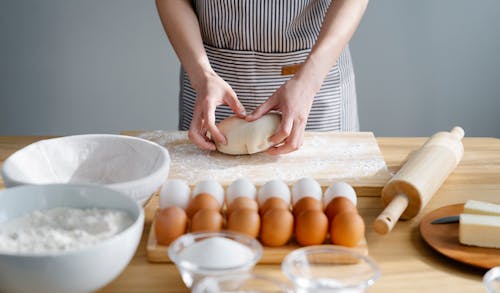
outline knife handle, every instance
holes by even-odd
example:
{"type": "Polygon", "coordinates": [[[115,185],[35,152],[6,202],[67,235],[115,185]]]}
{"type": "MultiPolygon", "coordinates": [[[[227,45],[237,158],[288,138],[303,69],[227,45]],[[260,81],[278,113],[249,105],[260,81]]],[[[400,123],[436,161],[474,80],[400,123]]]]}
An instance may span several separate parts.
{"type": "Polygon", "coordinates": [[[393,228],[400,217],[406,209],[408,207],[409,201],[408,197],[404,194],[397,194],[386,207],[380,215],[378,216],[373,225],[373,229],[378,233],[384,235],[390,232],[393,228]]]}

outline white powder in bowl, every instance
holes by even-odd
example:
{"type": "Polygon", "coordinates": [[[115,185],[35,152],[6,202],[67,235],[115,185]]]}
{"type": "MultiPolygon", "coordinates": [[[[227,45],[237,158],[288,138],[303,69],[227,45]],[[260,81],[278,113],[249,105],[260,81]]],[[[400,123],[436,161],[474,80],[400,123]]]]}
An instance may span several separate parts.
{"type": "Polygon", "coordinates": [[[60,252],[76,250],[91,246],[111,237],[122,231],[132,224],[132,218],[125,212],[116,210],[104,209],[80,209],[61,207],[51,209],[32,212],[26,215],[0,223],[0,253],[38,254],[60,252]]]}
{"type": "Polygon", "coordinates": [[[203,268],[214,269],[220,269],[233,268],[247,264],[253,257],[253,253],[251,249],[236,241],[227,238],[219,237],[213,237],[197,242],[187,247],[180,252],[179,256],[179,260],[191,263],[203,268]]]}

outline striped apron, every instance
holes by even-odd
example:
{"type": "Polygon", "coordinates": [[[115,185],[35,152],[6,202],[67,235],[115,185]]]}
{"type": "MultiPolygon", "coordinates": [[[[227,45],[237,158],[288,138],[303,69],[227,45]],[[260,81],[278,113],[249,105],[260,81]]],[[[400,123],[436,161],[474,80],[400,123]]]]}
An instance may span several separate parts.
{"type": "MultiPolygon", "coordinates": [[[[320,31],[324,16],[330,4],[329,0],[193,0],[193,8],[198,18],[203,41],[210,63],[215,72],[233,88],[248,114],[264,102],[285,82],[293,75],[286,75],[286,68],[290,68],[305,61],[320,31]]],[[[318,131],[359,131],[354,74],[349,50],[347,46],[333,67],[327,75],[321,88],[314,99],[305,130],[318,131]]],[[[179,106],[179,130],[188,130],[192,118],[196,94],[186,73],[181,69],[181,87],[179,106]]],[[[228,106],[223,105],[216,108],[216,122],[234,114],[228,106]]]]}

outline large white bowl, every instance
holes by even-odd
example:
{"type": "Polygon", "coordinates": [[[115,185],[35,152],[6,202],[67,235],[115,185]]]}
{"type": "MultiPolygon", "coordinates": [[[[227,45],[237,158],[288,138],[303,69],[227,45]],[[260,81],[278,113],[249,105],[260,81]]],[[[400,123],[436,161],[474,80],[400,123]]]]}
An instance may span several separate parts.
{"type": "Polygon", "coordinates": [[[58,253],[36,254],[12,254],[0,252],[0,292],[88,292],[96,290],[110,282],[121,273],[133,256],[140,240],[144,222],[144,216],[143,209],[135,201],[124,194],[101,186],[91,185],[53,184],[49,185],[41,185],[21,186],[0,191],[0,228],[2,222],[36,210],[58,207],[87,208],[105,208],[126,211],[134,222],[123,231],[112,237],[89,247],[78,250],[58,253]]]}
{"type": "Polygon", "coordinates": [[[80,183],[100,184],[127,194],[143,205],[164,182],[168,176],[170,159],[168,152],[165,148],[155,143],[139,138],[128,136],[108,134],[90,134],[63,137],[38,141],[12,154],[4,163],[2,169],[3,180],[6,187],[31,184],[70,183],[80,183]]]}

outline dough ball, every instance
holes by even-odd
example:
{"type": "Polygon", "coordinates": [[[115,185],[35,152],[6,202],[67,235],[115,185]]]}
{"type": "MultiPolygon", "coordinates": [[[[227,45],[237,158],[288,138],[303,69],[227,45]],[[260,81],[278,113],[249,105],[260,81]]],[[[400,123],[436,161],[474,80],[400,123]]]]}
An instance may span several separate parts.
{"type": "Polygon", "coordinates": [[[217,150],[223,153],[234,155],[252,154],[264,151],[273,146],[273,144],[267,140],[278,130],[281,119],[281,115],[273,113],[262,116],[259,120],[248,122],[243,119],[233,116],[225,119],[218,124],[219,129],[225,136],[227,140],[227,144],[223,145],[216,143],[217,150]]]}

